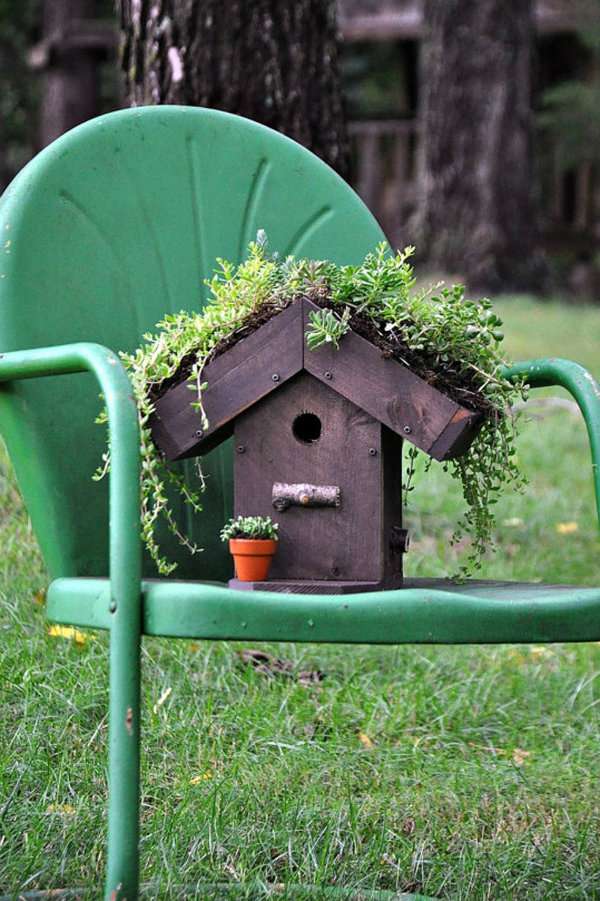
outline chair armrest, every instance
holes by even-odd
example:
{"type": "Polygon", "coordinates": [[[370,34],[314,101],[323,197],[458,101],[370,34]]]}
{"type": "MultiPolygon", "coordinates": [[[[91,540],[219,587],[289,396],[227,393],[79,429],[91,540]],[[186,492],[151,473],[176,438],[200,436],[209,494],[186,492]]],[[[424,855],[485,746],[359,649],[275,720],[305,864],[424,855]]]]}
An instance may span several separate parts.
{"type": "Polygon", "coordinates": [[[536,360],[521,362],[505,367],[502,374],[509,379],[524,376],[528,385],[534,388],[540,387],[559,386],[567,390],[575,400],[584,418],[587,429],[592,459],[592,465],[598,521],[600,526],[600,385],[588,371],[578,363],[560,358],[544,358],[536,360]]]}
{"type": "Polygon", "coordinates": [[[0,354],[0,382],[86,371],[94,375],[104,396],[108,413],[109,441],[111,460],[109,481],[110,632],[109,701],[109,771],[107,896],[122,897],[119,886],[126,878],[130,887],[129,897],[137,896],[140,710],[141,571],[140,502],[140,437],[137,409],[128,377],[117,356],[107,348],[94,343],[75,343],[67,345],[0,354]]]}
{"type": "Polygon", "coordinates": [[[141,566],[140,513],[140,440],[137,410],[128,376],[117,355],[104,346],[93,343],[75,343],[0,354],[0,382],[88,371],[94,375],[104,396],[108,413],[109,442],[111,457],[109,481],[109,533],[111,590],[113,608],[118,597],[120,606],[118,619],[125,630],[132,629],[139,634],[141,566]]]}

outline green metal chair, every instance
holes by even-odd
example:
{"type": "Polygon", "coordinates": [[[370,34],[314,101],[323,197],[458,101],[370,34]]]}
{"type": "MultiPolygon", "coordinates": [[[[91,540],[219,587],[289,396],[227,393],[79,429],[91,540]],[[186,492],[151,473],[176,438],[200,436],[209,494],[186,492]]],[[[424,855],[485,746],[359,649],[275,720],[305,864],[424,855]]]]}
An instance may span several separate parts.
{"type": "MultiPolygon", "coordinates": [[[[238,260],[259,228],[266,229],[273,250],[346,263],[360,260],[383,236],[379,226],[352,190],[324,164],[299,145],[259,125],[222,112],[180,107],[156,107],[117,112],[89,122],[65,135],[31,162],[7,190],[0,204],[0,424],[51,578],[46,613],[55,622],[110,631],[108,857],[105,898],[115,901],[138,897],[139,748],[140,744],[140,638],[147,635],[208,639],[378,643],[472,643],[600,640],[600,589],[476,582],[458,588],[447,582],[414,582],[402,590],[342,597],[238,593],[217,585],[229,576],[229,563],[218,540],[218,529],[231,510],[232,490],[230,447],[211,452],[204,468],[211,474],[204,515],[191,522],[179,507],[180,520],[206,550],[199,561],[181,558],[177,580],[152,580],[152,569],[142,553],[139,531],[139,433],[130,384],[115,351],[132,349],[165,313],[198,306],[216,256],[238,260]],[[91,479],[103,451],[104,431],[94,425],[100,389],[108,407],[112,465],[108,487],[91,479]]],[[[600,387],[581,366],[562,360],[544,360],[516,365],[509,374],[525,373],[532,386],[563,385],[582,408],[590,437],[597,504],[600,510],[600,387]]],[[[180,553],[170,538],[164,536],[170,555],[180,553]]]]}

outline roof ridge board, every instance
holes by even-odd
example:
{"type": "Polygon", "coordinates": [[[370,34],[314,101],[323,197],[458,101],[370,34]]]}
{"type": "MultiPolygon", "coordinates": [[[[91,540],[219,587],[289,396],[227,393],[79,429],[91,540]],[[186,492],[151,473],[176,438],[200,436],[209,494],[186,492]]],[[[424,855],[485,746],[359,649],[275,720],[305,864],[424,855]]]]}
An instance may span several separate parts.
{"type": "Polygon", "coordinates": [[[203,407],[210,424],[205,431],[200,426],[199,414],[193,407],[187,380],[183,380],[168,390],[155,404],[155,411],[150,423],[154,440],[169,459],[181,459],[198,455],[231,435],[231,422],[246,409],[283,385],[303,369],[303,330],[302,303],[294,302],[207,364],[202,374],[208,385],[202,394],[203,407]]]}
{"type": "MultiPolygon", "coordinates": [[[[449,459],[456,447],[460,453],[467,449],[476,432],[476,427],[481,419],[480,415],[472,412],[429,384],[412,370],[397,360],[384,357],[380,348],[351,329],[342,339],[338,348],[329,343],[312,350],[304,349],[304,369],[335,391],[367,412],[383,424],[436,459],[449,459]],[[453,430],[445,442],[441,438],[451,425],[453,430]]],[[[307,327],[309,313],[321,308],[305,297],[303,304],[303,333],[307,327]]]]}

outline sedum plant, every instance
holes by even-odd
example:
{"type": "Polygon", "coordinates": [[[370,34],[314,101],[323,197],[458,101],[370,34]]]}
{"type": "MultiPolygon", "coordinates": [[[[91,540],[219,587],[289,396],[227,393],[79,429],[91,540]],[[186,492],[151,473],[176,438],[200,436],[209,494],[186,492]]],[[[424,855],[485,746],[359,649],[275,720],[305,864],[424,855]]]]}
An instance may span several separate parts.
{"type": "Polygon", "coordinates": [[[231,539],[278,540],[278,524],[273,522],[270,516],[263,517],[261,516],[239,516],[229,520],[220,532],[220,539],[225,542],[231,539]]]}
{"type": "MultiPolygon", "coordinates": [[[[165,558],[154,535],[160,517],[192,554],[199,550],[181,533],[167,501],[167,486],[173,483],[196,513],[201,513],[202,471],[198,460],[201,490],[194,493],[163,458],[153,443],[149,423],[157,397],[175,381],[188,378],[191,404],[197,409],[203,430],[209,425],[202,403],[203,369],[213,357],[284,309],[298,296],[308,297],[321,309],[310,317],[306,338],[309,349],[329,342],[338,348],[349,328],[355,330],[459,403],[484,414],[484,426],[464,457],[441,464],[461,485],[467,508],[453,536],[456,542],[466,531],[472,539],[471,552],[461,573],[479,568],[482,555],[492,544],[494,521],[493,509],[500,492],[508,483],[521,487],[524,481],[515,461],[515,424],[509,412],[514,402],[525,395],[524,383],[511,383],[502,375],[501,324],[489,300],[469,300],[462,285],[418,289],[411,261],[412,246],[393,255],[383,243],[357,265],[339,266],[331,262],[269,256],[264,233],[250,244],[247,259],[238,265],[219,259],[214,277],[207,281],[211,297],[203,310],[166,316],[133,354],[120,354],[130,376],[139,411],[142,461],[141,496],[142,537],[161,574],[169,574],[176,566],[165,558]]],[[[410,447],[404,497],[411,491],[417,450],[410,447]]],[[[101,478],[111,463],[107,453],[95,478],[101,478]]]]}

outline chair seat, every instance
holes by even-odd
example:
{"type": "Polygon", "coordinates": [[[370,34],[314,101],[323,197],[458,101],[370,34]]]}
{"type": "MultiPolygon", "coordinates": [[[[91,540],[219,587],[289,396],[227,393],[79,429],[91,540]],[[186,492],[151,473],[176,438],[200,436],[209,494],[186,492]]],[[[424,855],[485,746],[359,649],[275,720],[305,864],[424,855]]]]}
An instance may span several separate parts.
{"type": "MultiPolygon", "coordinates": [[[[391,644],[408,643],[478,643],[583,641],[600,640],[600,588],[489,581],[472,581],[458,584],[448,580],[408,579],[402,589],[350,595],[309,595],[235,591],[220,583],[173,580],[149,580],[142,582],[143,630],[144,635],[205,639],[391,644]]],[[[110,580],[101,578],[63,578],[53,581],[48,589],[47,614],[51,621],[85,628],[111,629],[110,580]]]]}

